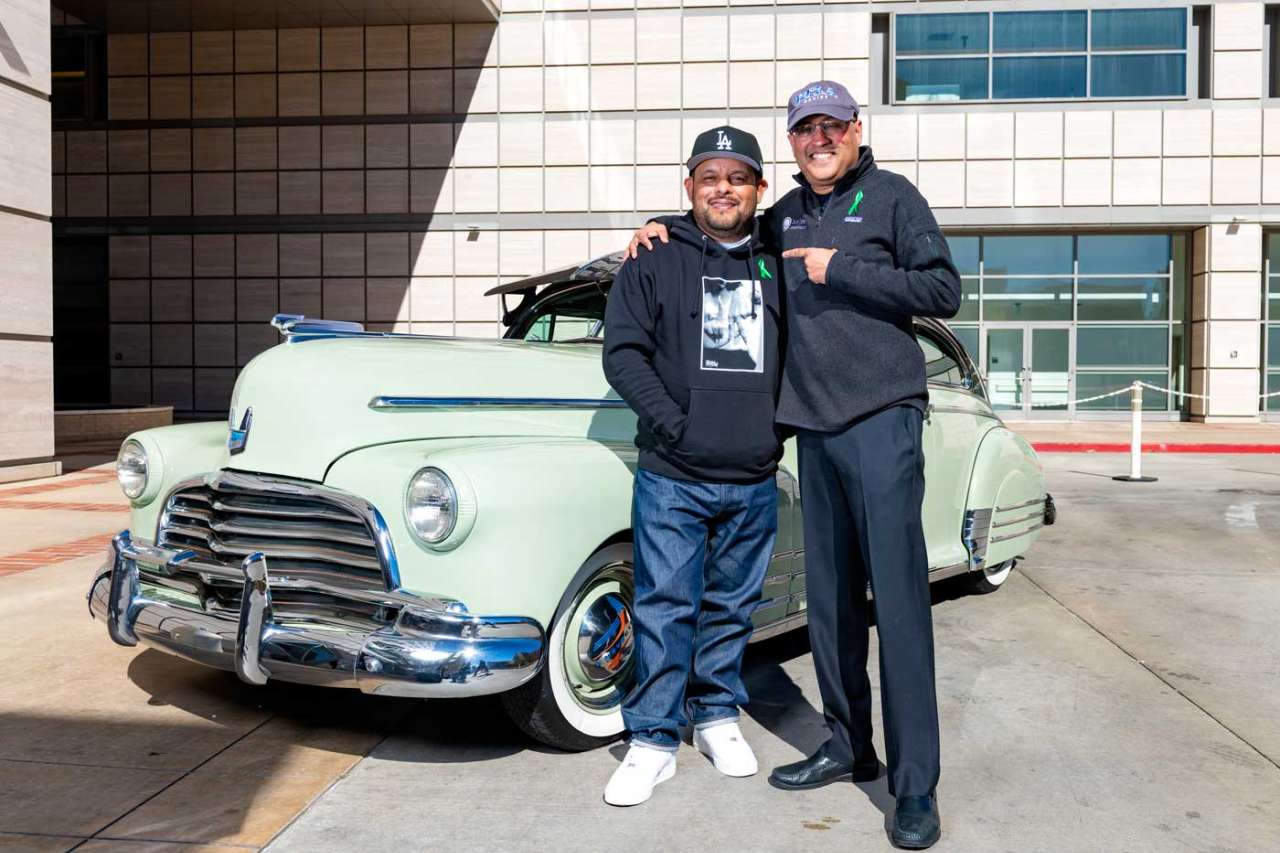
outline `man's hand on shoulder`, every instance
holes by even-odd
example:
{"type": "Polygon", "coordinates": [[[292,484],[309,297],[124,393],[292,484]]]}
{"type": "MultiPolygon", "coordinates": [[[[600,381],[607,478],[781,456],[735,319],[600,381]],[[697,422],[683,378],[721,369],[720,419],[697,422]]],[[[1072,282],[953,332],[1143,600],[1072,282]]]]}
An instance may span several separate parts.
{"type": "Polygon", "coordinates": [[[651,221],[636,230],[626,250],[626,256],[629,260],[638,258],[638,247],[642,245],[650,251],[654,248],[652,241],[655,237],[664,244],[669,242],[669,231],[661,222],[651,221]]]}
{"type": "Polygon", "coordinates": [[[827,272],[831,260],[838,250],[813,247],[788,249],[781,254],[783,258],[800,258],[804,260],[807,278],[815,284],[826,284],[827,272]]]}

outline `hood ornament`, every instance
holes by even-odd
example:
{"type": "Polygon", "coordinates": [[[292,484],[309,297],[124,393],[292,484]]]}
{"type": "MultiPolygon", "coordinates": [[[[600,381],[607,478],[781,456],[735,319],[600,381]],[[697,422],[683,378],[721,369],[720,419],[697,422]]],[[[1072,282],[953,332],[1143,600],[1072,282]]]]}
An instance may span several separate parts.
{"type": "Polygon", "coordinates": [[[229,411],[229,433],[227,444],[228,450],[231,455],[239,454],[245,450],[252,423],[252,407],[247,407],[238,429],[235,420],[235,412],[234,408],[229,411]]]}

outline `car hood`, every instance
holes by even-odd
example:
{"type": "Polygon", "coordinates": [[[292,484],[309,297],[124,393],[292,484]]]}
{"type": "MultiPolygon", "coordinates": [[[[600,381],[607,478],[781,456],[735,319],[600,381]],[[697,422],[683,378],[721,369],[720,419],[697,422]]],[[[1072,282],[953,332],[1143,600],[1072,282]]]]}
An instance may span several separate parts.
{"type": "Polygon", "coordinates": [[[535,406],[398,408],[370,408],[374,397],[573,399],[618,399],[602,375],[600,346],[589,344],[548,344],[517,341],[398,337],[311,338],[283,343],[259,355],[242,371],[233,393],[232,416],[238,427],[250,407],[253,415],[243,451],[229,456],[227,468],[322,481],[330,465],[346,453],[373,445],[435,437],[484,436],[586,436],[608,440],[629,440],[634,434],[634,416],[626,409],[559,409],[535,406]]]}

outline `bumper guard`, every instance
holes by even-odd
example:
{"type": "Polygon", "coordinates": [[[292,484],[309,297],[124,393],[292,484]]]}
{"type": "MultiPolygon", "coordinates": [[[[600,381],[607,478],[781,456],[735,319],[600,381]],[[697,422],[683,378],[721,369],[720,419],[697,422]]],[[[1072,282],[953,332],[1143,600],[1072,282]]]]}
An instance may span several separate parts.
{"type": "Polygon", "coordinates": [[[257,685],[276,680],[324,686],[353,687],[370,694],[429,698],[471,696],[504,692],[525,683],[540,670],[545,648],[545,632],[535,619],[515,616],[473,616],[460,602],[420,597],[401,590],[336,590],[323,585],[288,579],[276,582],[279,587],[386,606],[399,612],[393,624],[364,631],[347,620],[275,614],[265,556],[250,553],[237,568],[201,559],[194,553],[134,543],[126,530],[113,538],[106,563],[96,572],[87,597],[92,616],[106,620],[109,636],[120,645],[144,644],[205,665],[236,672],[243,681],[257,685]],[[243,583],[239,614],[203,609],[164,595],[162,585],[144,591],[139,568],[159,580],[181,574],[243,583]]]}

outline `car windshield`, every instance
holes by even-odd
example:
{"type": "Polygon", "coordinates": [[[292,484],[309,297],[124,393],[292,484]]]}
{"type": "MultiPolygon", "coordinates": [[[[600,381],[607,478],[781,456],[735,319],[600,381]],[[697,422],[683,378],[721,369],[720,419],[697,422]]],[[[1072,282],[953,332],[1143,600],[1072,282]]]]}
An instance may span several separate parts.
{"type": "Polygon", "coordinates": [[[546,301],[538,310],[523,336],[524,341],[537,342],[600,342],[604,333],[605,294],[593,287],[546,301]]]}

